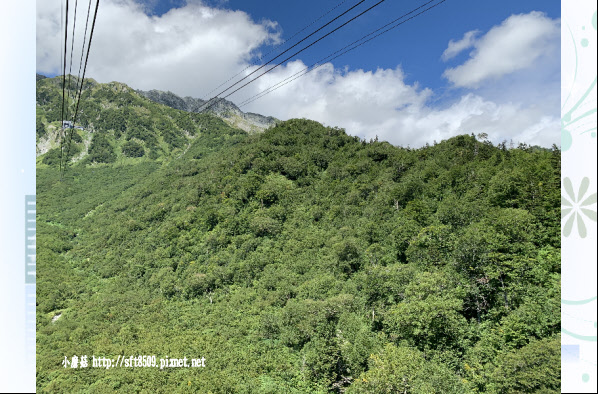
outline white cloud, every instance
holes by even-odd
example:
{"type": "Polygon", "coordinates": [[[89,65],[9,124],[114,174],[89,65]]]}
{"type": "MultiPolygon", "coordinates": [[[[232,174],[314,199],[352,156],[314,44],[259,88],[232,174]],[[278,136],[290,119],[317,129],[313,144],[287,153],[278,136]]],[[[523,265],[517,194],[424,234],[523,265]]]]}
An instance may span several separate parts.
{"type": "MultiPolygon", "coordinates": [[[[461,134],[486,132],[495,143],[506,139],[547,146],[560,140],[558,93],[559,77],[554,77],[555,61],[545,70],[532,69],[534,75],[512,74],[507,84],[503,77],[499,86],[492,86],[484,77],[476,94],[468,93],[439,108],[430,104],[434,96],[433,90],[406,83],[401,67],[371,71],[337,69],[330,63],[241,109],[283,119],[306,117],[333,126],[344,127],[348,133],[368,139],[377,137],[395,144],[415,147],[461,134]]],[[[184,7],[173,9],[160,17],[147,15],[144,8],[131,0],[102,0],[86,76],[102,82],[121,81],[137,89],[159,89],[200,98],[232,75],[247,67],[251,53],[265,43],[279,41],[279,28],[274,21],[254,22],[246,13],[210,7],[198,0],[188,1],[184,7]]],[[[520,48],[522,39],[512,35],[514,31],[536,37],[538,23],[551,34],[556,23],[537,13],[512,17],[476,41],[474,32],[469,32],[449,50],[447,57],[473,41],[476,49],[471,60],[485,59],[490,47],[499,48],[501,54],[512,53],[505,49],[504,31],[509,30],[515,47],[520,48]],[[530,22],[533,35],[519,25],[521,18],[530,22]],[[518,29],[506,29],[515,24],[518,29]]],[[[56,0],[39,0],[37,6],[37,72],[58,74],[64,36],[60,28],[60,2],[56,0]]],[[[238,103],[304,68],[305,64],[299,59],[269,73],[229,98],[238,103]]],[[[77,37],[82,37],[87,3],[79,9],[77,37]]],[[[536,39],[536,43],[541,49],[547,46],[544,39],[536,39]]],[[[79,53],[74,52],[77,66],[79,53]]]]}
{"type": "MultiPolygon", "coordinates": [[[[264,43],[278,40],[278,33],[272,30],[277,26],[271,22],[256,23],[244,12],[207,7],[201,1],[188,1],[184,7],[172,9],[160,17],[146,15],[144,7],[130,0],[105,0],[100,6],[86,75],[102,82],[107,82],[115,80],[125,82],[138,89],[156,89],[171,90],[180,94],[200,97],[244,66],[254,50],[264,43]]],[[[53,74],[59,73],[60,55],[64,39],[60,27],[60,1],[39,0],[37,4],[37,72],[53,74]]],[[[80,40],[82,36],[87,5],[79,2],[76,37],[80,40]]],[[[80,48],[75,52],[76,64],[79,65],[80,48]]],[[[75,47],[81,46],[81,40],[75,47]]]]}
{"type": "MultiPolygon", "coordinates": [[[[388,70],[342,72],[327,64],[297,81],[281,88],[242,109],[260,113],[266,113],[282,119],[293,117],[304,117],[317,120],[328,125],[344,127],[350,134],[368,139],[377,137],[397,145],[418,147],[435,140],[440,141],[457,135],[486,132],[495,144],[504,140],[539,145],[548,147],[560,140],[560,120],[557,113],[551,115],[551,101],[547,104],[537,102],[517,103],[510,102],[500,103],[469,93],[444,108],[433,108],[428,104],[434,93],[428,89],[421,89],[416,85],[409,85],[404,82],[404,75],[400,68],[388,70]]],[[[298,60],[256,81],[256,88],[262,90],[295,73],[305,66],[298,60]]],[[[553,94],[558,97],[558,88],[553,94]]],[[[558,103],[555,108],[558,113],[558,103]]]]}
{"type": "Polygon", "coordinates": [[[450,40],[447,48],[442,55],[442,60],[446,61],[454,57],[466,49],[470,48],[474,45],[475,39],[479,32],[477,29],[472,31],[466,32],[461,40],[457,41],[450,40]]]}
{"type": "MultiPolygon", "coordinates": [[[[483,82],[489,79],[497,79],[505,75],[534,66],[541,57],[546,56],[559,57],[558,45],[560,34],[560,21],[551,19],[539,12],[534,11],[528,14],[513,15],[504,21],[501,25],[493,27],[490,31],[473,43],[475,49],[472,53],[470,59],[460,66],[446,70],[444,76],[458,87],[476,88],[483,82]]],[[[447,49],[450,54],[451,45],[447,49]]]]}

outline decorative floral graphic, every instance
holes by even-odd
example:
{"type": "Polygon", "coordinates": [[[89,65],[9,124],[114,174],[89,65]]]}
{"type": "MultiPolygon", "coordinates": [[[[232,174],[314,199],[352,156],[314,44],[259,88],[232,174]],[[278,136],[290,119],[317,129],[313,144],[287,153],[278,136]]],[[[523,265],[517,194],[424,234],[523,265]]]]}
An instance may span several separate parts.
{"type": "MultiPolygon", "coordinates": [[[[580,42],[581,47],[579,47],[570,26],[567,26],[568,31],[575,54],[574,71],[572,86],[567,87],[563,86],[563,89],[569,93],[563,103],[561,110],[562,114],[561,121],[561,147],[562,151],[566,151],[573,145],[573,135],[589,135],[593,138],[596,138],[596,101],[591,99],[595,96],[596,85],[597,81],[596,77],[585,89],[580,89],[578,85],[578,76],[583,71],[579,69],[580,61],[578,52],[589,47],[591,42],[585,37],[580,42]],[[576,102],[572,104],[570,100],[574,91],[579,92],[583,92],[576,102]]],[[[596,30],[596,11],[592,18],[592,27],[596,30]]],[[[581,28],[585,31],[585,25],[581,28]]]]}
{"type": "Polygon", "coordinates": [[[561,90],[561,146],[563,162],[563,174],[561,207],[562,211],[562,269],[567,272],[568,279],[563,283],[561,304],[562,320],[562,392],[596,392],[596,299],[595,264],[592,250],[596,243],[595,228],[596,216],[596,194],[589,190],[590,185],[596,185],[595,172],[588,167],[596,162],[596,143],[597,139],[596,118],[596,103],[597,81],[596,77],[597,15],[594,2],[584,1],[574,2],[563,2],[561,90]],[[577,227],[578,237],[574,234],[574,227],[577,227]],[[578,181],[577,176],[587,176],[578,181]],[[574,183],[567,176],[575,179],[574,183]]]}
{"type": "Polygon", "coordinates": [[[590,181],[585,176],[580,184],[576,199],[571,180],[567,177],[563,179],[563,185],[566,192],[570,199],[563,196],[561,201],[562,209],[562,220],[569,216],[563,227],[563,236],[568,237],[571,233],[576,218],[578,232],[581,238],[587,237],[587,229],[583,218],[584,216],[593,221],[597,221],[597,214],[596,210],[587,208],[591,205],[595,204],[597,200],[597,192],[591,195],[582,201],[588,189],[590,181]]]}

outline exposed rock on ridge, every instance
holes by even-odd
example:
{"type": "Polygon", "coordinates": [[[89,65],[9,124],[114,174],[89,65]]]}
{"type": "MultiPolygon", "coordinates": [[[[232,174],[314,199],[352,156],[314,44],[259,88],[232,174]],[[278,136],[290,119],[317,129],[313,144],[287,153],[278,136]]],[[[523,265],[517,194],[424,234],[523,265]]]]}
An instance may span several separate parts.
{"type": "MultiPolygon", "coordinates": [[[[244,113],[233,103],[225,99],[221,99],[207,111],[213,113],[224,120],[232,126],[248,132],[260,132],[276,124],[278,119],[253,113],[244,113]]],[[[202,112],[204,105],[207,101],[202,99],[194,98],[188,96],[183,98],[171,92],[167,92],[156,90],[145,91],[137,90],[137,93],[155,102],[177,109],[195,113],[202,112]]]]}

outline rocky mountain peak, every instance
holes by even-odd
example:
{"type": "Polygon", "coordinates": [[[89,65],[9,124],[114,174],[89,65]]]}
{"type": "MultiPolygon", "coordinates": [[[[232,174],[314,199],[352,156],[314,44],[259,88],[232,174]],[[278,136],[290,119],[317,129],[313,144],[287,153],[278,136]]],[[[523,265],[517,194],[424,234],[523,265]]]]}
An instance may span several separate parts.
{"type": "Polygon", "coordinates": [[[152,90],[148,91],[137,90],[137,93],[157,103],[162,104],[177,109],[195,113],[208,112],[213,114],[221,118],[233,127],[236,127],[248,132],[260,132],[274,125],[279,121],[276,118],[253,113],[244,113],[232,102],[224,99],[220,99],[214,104],[213,102],[209,104],[209,109],[205,109],[209,100],[204,100],[188,96],[181,97],[169,91],[152,90]]]}

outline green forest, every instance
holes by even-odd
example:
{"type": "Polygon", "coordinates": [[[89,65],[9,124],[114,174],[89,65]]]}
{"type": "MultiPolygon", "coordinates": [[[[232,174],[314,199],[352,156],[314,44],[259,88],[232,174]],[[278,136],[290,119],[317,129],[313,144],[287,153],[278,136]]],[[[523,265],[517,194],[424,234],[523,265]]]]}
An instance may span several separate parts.
{"type": "Polygon", "coordinates": [[[252,136],[209,114],[191,114],[154,103],[122,84],[85,81],[79,123],[85,130],[72,129],[64,177],[60,177],[60,79],[48,78],[37,81],[37,147],[46,146],[37,161],[37,389],[41,392],[113,393],[118,392],[281,393],[560,393],[560,149],[490,143],[485,136],[463,135],[416,149],[346,135],[346,131],[301,118],[285,121],[252,136]],[[162,358],[205,358],[205,368],[91,368],[65,368],[62,361],[75,355],[113,358],[146,355],[162,358]]]}

